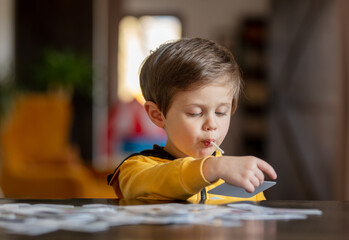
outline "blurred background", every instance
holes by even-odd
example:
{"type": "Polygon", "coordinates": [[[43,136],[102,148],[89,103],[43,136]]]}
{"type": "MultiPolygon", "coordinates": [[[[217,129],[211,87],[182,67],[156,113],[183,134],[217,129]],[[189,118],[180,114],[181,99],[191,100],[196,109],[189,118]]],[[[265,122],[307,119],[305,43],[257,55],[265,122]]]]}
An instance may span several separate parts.
{"type": "Polygon", "coordinates": [[[232,51],[241,67],[245,84],[238,110],[233,117],[228,136],[222,146],[227,155],[254,155],[264,159],[274,166],[278,174],[277,185],[265,194],[270,199],[341,200],[349,200],[349,155],[348,144],[349,122],[349,68],[348,1],[341,0],[175,0],[0,0],[0,184],[3,197],[30,198],[91,198],[114,197],[113,191],[106,183],[106,177],[128,155],[151,147],[155,143],[163,146],[166,141],[165,134],[148,120],[142,107],[143,101],[138,84],[138,71],[142,60],[161,43],[183,37],[200,37],[215,40],[232,51]]]}

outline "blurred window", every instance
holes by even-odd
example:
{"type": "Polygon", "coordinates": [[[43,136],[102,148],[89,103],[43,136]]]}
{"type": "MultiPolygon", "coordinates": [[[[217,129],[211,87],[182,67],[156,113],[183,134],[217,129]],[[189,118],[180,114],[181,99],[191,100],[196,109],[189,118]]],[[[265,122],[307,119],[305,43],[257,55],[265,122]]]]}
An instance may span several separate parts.
{"type": "Polygon", "coordinates": [[[136,98],[141,104],[144,101],[139,86],[139,75],[140,66],[145,57],[149,55],[151,50],[155,50],[158,46],[167,41],[179,39],[181,37],[182,29],[182,25],[179,19],[173,16],[143,16],[139,17],[127,16],[120,21],[119,30],[118,62],[118,96],[122,101],[129,102],[136,98]]]}

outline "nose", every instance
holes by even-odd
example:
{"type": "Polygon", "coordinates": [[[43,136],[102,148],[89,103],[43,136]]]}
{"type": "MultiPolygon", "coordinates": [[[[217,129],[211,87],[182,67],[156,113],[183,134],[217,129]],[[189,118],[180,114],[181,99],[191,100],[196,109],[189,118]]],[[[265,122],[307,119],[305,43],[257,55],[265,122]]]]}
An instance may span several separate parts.
{"type": "Polygon", "coordinates": [[[215,116],[211,115],[207,115],[207,117],[205,119],[203,126],[203,130],[208,131],[216,130],[217,128],[217,124],[215,116]]]}

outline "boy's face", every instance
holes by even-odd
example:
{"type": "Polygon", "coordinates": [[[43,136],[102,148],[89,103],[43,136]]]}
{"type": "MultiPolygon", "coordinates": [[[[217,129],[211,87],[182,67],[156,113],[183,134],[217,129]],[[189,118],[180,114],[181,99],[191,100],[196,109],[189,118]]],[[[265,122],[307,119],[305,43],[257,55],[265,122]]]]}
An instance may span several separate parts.
{"type": "Polygon", "coordinates": [[[214,141],[218,146],[222,143],[228,131],[230,122],[233,96],[233,91],[232,87],[228,87],[223,84],[219,85],[213,83],[194,90],[180,92],[175,95],[170,108],[164,121],[165,125],[165,129],[168,139],[165,148],[165,150],[177,158],[189,156],[196,158],[201,158],[211,155],[216,150],[209,141],[214,141]]]}

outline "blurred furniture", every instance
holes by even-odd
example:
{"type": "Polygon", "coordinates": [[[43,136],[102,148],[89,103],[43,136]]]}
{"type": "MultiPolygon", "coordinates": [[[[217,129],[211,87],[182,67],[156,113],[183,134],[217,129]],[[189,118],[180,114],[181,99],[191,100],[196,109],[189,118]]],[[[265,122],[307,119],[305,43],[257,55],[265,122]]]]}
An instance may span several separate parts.
{"type": "Polygon", "coordinates": [[[12,110],[7,116],[2,127],[1,138],[2,167],[1,170],[1,187],[5,197],[16,198],[111,198],[115,197],[111,187],[107,186],[106,179],[99,180],[88,167],[84,165],[79,156],[78,151],[71,146],[69,142],[70,126],[72,118],[72,110],[69,96],[61,93],[50,93],[46,94],[29,94],[18,96],[15,101],[12,110]]]}
{"type": "Polygon", "coordinates": [[[240,102],[240,118],[241,132],[242,150],[241,155],[253,155],[265,159],[266,155],[267,127],[267,121],[269,101],[269,88],[267,76],[267,42],[268,24],[266,18],[262,17],[247,17],[243,22],[240,28],[240,34],[236,52],[242,69],[244,81],[244,94],[240,102]]]}

